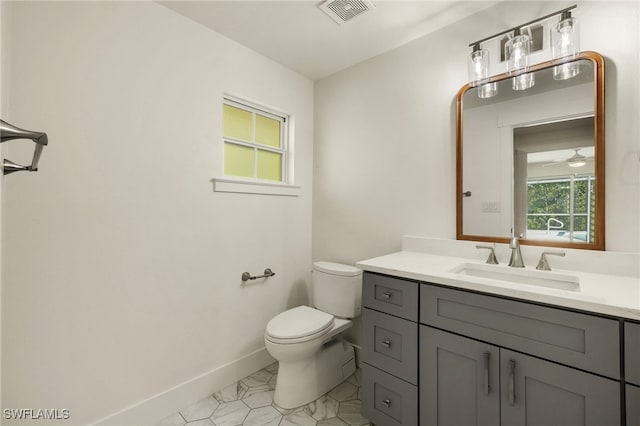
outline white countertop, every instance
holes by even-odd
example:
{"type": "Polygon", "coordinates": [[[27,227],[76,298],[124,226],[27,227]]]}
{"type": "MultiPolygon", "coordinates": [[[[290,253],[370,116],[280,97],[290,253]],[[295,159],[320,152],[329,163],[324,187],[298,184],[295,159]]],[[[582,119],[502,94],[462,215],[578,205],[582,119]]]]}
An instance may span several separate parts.
{"type": "MultiPolygon", "coordinates": [[[[439,284],[457,288],[478,291],[520,299],[630,319],[640,321],[640,279],[634,277],[554,269],[552,272],[575,276],[579,279],[580,287],[578,291],[561,290],[531,285],[508,282],[459,274],[451,271],[462,264],[475,263],[481,265],[485,263],[481,260],[409,251],[402,251],[396,253],[361,261],[356,264],[362,270],[439,284]]],[[[504,264],[495,266],[499,268],[513,269],[504,264]]],[[[535,269],[527,265],[527,269],[535,269]]]]}

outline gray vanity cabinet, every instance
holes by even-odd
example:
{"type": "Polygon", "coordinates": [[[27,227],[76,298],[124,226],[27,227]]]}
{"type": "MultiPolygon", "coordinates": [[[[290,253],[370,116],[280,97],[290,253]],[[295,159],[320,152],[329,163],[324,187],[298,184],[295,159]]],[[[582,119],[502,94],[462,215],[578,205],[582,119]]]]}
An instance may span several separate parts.
{"type": "Polygon", "coordinates": [[[625,341],[621,339],[621,320],[431,284],[365,272],[363,283],[363,337],[362,360],[363,388],[363,414],[377,426],[622,426],[640,426],[640,323],[625,322],[625,341]],[[620,409],[626,404],[626,414],[620,409]]]}
{"type": "Polygon", "coordinates": [[[620,386],[619,382],[504,349],[501,349],[501,421],[503,425],[516,426],[547,426],[551,425],[574,426],[591,426],[620,425],[620,386]]]}
{"type": "Polygon", "coordinates": [[[611,380],[464,337],[422,325],[420,331],[421,350],[420,359],[420,401],[421,413],[420,426],[463,426],[467,425],[488,426],[547,426],[551,425],[574,426],[587,426],[620,425],[620,415],[619,382],[611,380]]]}
{"type": "Polygon", "coordinates": [[[500,412],[499,351],[498,347],[425,326],[420,326],[420,339],[422,343],[420,355],[420,405],[421,409],[420,426],[462,426],[466,425],[495,426],[500,424],[500,412]]]}
{"type": "Polygon", "coordinates": [[[640,387],[640,324],[626,321],[624,324],[625,346],[625,381],[640,387]]]}
{"type": "Polygon", "coordinates": [[[362,367],[363,387],[362,410],[364,416],[377,425],[382,426],[416,426],[418,422],[418,318],[419,286],[418,282],[365,272],[363,279],[363,310],[362,314],[363,328],[362,367]]]}
{"type": "Polygon", "coordinates": [[[640,324],[627,321],[624,324],[625,346],[625,378],[626,384],[625,388],[626,394],[627,422],[627,426],[635,426],[640,425],[640,324]]]}
{"type": "Polygon", "coordinates": [[[626,387],[626,426],[635,426],[640,425],[640,387],[635,386],[627,384],[626,387]]]}

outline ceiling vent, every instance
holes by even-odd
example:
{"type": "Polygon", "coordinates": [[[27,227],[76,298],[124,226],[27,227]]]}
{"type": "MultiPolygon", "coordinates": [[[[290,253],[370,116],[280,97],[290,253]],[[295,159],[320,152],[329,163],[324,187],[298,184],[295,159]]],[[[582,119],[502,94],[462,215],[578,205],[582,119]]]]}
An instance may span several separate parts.
{"type": "Polygon", "coordinates": [[[369,11],[375,10],[375,6],[370,0],[327,0],[320,4],[319,8],[331,18],[332,20],[341,25],[369,11]]]}

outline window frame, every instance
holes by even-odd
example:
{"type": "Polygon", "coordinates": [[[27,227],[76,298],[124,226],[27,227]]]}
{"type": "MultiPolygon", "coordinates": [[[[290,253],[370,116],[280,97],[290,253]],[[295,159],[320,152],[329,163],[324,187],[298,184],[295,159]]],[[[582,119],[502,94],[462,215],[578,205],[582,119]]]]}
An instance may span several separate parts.
{"type": "Polygon", "coordinates": [[[275,108],[225,93],[221,104],[222,110],[220,123],[222,144],[221,148],[222,158],[221,177],[213,178],[215,192],[230,192],[294,196],[298,196],[300,187],[293,184],[293,132],[294,128],[292,115],[275,108]],[[225,168],[224,159],[226,144],[230,144],[252,148],[254,152],[253,163],[253,177],[245,177],[225,174],[225,168]],[[252,113],[251,141],[228,137],[224,135],[223,125],[224,109],[225,104],[252,113]],[[280,121],[280,148],[255,142],[256,120],[256,115],[280,121]],[[259,151],[273,152],[281,155],[281,167],[280,174],[281,180],[262,179],[257,177],[259,151]]]}

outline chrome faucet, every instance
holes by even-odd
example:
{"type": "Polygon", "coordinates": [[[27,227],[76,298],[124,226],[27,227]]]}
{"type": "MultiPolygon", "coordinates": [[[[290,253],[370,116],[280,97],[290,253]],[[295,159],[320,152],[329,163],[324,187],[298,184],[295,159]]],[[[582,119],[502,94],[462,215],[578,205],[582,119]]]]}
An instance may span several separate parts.
{"type": "Polygon", "coordinates": [[[490,250],[490,252],[486,261],[487,264],[499,264],[495,254],[494,248],[490,246],[480,245],[479,244],[475,246],[478,249],[485,249],[490,250]]]}
{"type": "Polygon", "coordinates": [[[520,246],[520,239],[522,236],[522,234],[519,236],[512,235],[510,242],[509,247],[512,251],[509,263],[508,265],[511,267],[515,267],[522,268],[525,266],[522,257],[520,246]]]}
{"type": "Polygon", "coordinates": [[[546,251],[542,253],[536,269],[540,270],[551,271],[548,261],[546,257],[548,255],[553,255],[563,257],[565,256],[565,252],[560,251],[556,252],[550,252],[546,251]]]}

